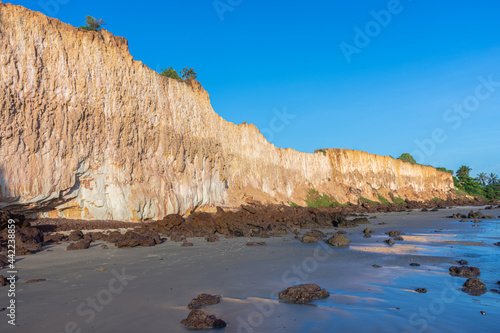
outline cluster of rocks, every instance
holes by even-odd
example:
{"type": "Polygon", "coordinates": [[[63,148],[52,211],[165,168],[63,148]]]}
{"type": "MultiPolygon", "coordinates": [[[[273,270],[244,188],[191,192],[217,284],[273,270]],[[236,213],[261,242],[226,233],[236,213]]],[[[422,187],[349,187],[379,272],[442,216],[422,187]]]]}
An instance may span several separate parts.
{"type": "MultiPolygon", "coordinates": [[[[468,278],[465,282],[462,287],[462,291],[471,295],[478,296],[484,294],[487,290],[486,285],[476,276],[480,276],[481,272],[479,268],[470,266],[464,266],[469,263],[463,259],[457,262],[463,266],[451,266],[449,269],[449,273],[450,275],[464,278],[468,278]]],[[[492,289],[493,293],[496,289],[492,289]]]]}
{"type": "Polygon", "coordinates": [[[389,244],[387,245],[391,246],[395,244],[395,241],[402,241],[405,239],[401,236],[402,232],[398,230],[399,231],[390,231],[385,233],[390,236],[388,237],[392,237],[385,240],[384,239],[384,243],[389,244]]]}
{"type": "Polygon", "coordinates": [[[180,323],[191,329],[199,329],[222,328],[227,326],[226,322],[224,320],[217,318],[213,315],[208,315],[203,311],[198,309],[201,307],[213,305],[221,302],[222,298],[221,296],[202,293],[203,294],[198,295],[197,298],[192,299],[188,305],[188,309],[192,309],[188,315],[187,318],[182,320],[180,323]]]}

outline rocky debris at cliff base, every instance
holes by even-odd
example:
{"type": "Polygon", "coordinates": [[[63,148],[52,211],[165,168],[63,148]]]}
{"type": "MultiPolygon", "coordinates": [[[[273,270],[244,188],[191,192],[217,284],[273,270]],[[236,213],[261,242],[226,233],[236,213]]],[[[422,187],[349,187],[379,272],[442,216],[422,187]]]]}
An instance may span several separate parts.
{"type": "Polygon", "coordinates": [[[71,232],[69,236],[68,235],[68,240],[71,241],[78,241],[84,238],[84,234],[80,230],[76,230],[76,231],[71,232]]]}
{"type": "Polygon", "coordinates": [[[205,239],[207,242],[218,242],[220,241],[218,236],[217,235],[213,235],[211,236],[206,236],[205,239]]]}
{"type": "Polygon", "coordinates": [[[302,238],[301,242],[302,241],[304,243],[315,243],[322,240],[323,238],[327,236],[325,233],[319,230],[315,229],[312,230],[307,232],[306,232],[302,238]]]}
{"type": "Polygon", "coordinates": [[[418,288],[414,290],[416,291],[414,292],[421,293],[427,293],[427,292],[426,288],[418,288]]]}
{"type": "Polygon", "coordinates": [[[266,242],[250,242],[246,243],[246,246],[265,246],[267,245],[266,242]]]}
{"type": "Polygon", "coordinates": [[[0,268],[2,268],[6,267],[9,263],[9,260],[6,255],[0,254],[0,268]]]}
{"type": "Polygon", "coordinates": [[[149,230],[140,230],[140,231],[136,229],[136,231],[127,231],[124,235],[120,234],[114,244],[119,248],[128,247],[138,247],[136,246],[146,247],[153,246],[162,242],[158,234],[149,230]]]}
{"type": "Polygon", "coordinates": [[[483,294],[486,292],[487,288],[486,286],[480,279],[476,278],[469,278],[463,285],[462,291],[463,291],[472,295],[478,296],[483,294]]]}
{"type": "Polygon", "coordinates": [[[197,295],[197,298],[192,299],[188,305],[189,310],[190,309],[197,309],[203,306],[206,306],[220,303],[222,299],[222,297],[218,295],[213,295],[204,293],[197,295]]]}
{"type": "Polygon", "coordinates": [[[326,289],[322,289],[316,284],[302,284],[287,288],[286,290],[279,293],[279,299],[288,303],[303,304],[308,303],[314,300],[326,298],[330,296],[330,293],[326,289]]]}
{"type": "Polygon", "coordinates": [[[38,228],[32,227],[25,227],[16,229],[16,238],[15,236],[16,244],[16,255],[27,255],[35,253],[41,251],[44,238],[43,234],[38,228]]]}
{"type": "Polygon", "coordinates": [[[342,234],[336,233],[325,242],[328,244],[336,247],[343,246],[349,246],[350,240],[342,234]]]}
{"type": "Polygon", "coordinates": [[[466,278],[478,276],[480,275],[480,269],[476,267],[468,266],[463,266],[459,267],[455,266],[453,266],[449,268],[449,274],[453,276],[466,277],[466,278]]]}
{"type": "Polygon", "coordinates": [[[44,242],[47,243],[56,243],[60,242],[67,241],[69,240],[67,236],[63,234],[59,233],[52,233],[45,236],[44,237],[44,242]]]}
{"type": "Polygon", "coordinates": [[[194,329],[201,329],[222,328],[227,326],[226,322],[221,319],[216,318],[214,315],[208,315],[202,311],[197,309],[193,309],[189,314],[187,318],[182,320],[180,323],[189,328],[194,329]]]}
{"type": "Polygon", "coordinates": [[[89,248],[92,241],[92,240],[87,239],[83,239],[81,240],[71,244],[67,247],[67,251],[76,250],[80,250],[87,249],[89,248]]]}

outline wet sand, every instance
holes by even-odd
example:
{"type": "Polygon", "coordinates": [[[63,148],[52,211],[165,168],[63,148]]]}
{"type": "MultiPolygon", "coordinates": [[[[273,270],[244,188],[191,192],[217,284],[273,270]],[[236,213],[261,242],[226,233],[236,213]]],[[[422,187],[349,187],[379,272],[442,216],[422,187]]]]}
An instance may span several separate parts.
{"type": "MultiPolygon", "coordinates": [[[[322,244],[304,244],[290,236],[264,239],[268,246],[246,247],[248,241],[263,241],[255,238],[221,238],[220,242],[210,243],[198,238],[187,239],[195,246],[182,248],[180,243],[170,242],[147,248],[119,249],[108,243],[109,249],[101,249],[102,242],[94,242],[88,250],[66,251],[67,243],[47,247],[50,251],[44,251],[31,256],[18,257],[19,280],[17,284],[17,327],[8,326],[5,312],[0,312],[0,332],[168,332],[188,332],[179,322],[188,316],[187,303],[201,292],[223,295],[222,303],[201,309],[228,322],[225,332],[471,332],[497,332],[500,324],[500,295],[489,291],[481,296],[471,296],[459,290],[466,279],[448,275],[448,268],[463,258],[481,269],[481,279],[489,289],[500,287],[495,282],[500,280],[500,247],[491,245],[500,239],[500,220],[483,220],[478,227],[445,216],[478,208],[461,207],[430,212],[371,214],[370,224],[348,229],[346,236],[352,241],[349,248],[337,248],[322,244]],[[279,303],[277,292],[299,283],[316,283],[330,292],[331,297],[305,305],[279,303]],[[405,240],[389,246],[382,242],[389,237],[384,233],[391,230],[403,230],[405,240]],[[368,239],[363,238],[362,230],[367,227],[376,232],[368,239]],[[27,280],[43,278],[44,282],[25,284],[27,280]],[[427,288],[427,294],[414,293],[415,288],[427,288]],[[409,266],[411,262],[422,264],[418,267],[409,266]]],[[[0,308],[7,306],[7,287],[0,287],[0,308]]],[[[486,215],[500,215],[500,209],[481,211],[486,215]]],[[[0,275],[7,275],[4,268],[0,275]]]]}

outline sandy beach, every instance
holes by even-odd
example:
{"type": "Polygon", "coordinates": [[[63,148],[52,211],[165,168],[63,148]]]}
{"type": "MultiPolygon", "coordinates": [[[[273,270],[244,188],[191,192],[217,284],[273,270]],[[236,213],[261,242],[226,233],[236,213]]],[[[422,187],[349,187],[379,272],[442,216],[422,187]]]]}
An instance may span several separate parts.
{"type": "MultiPolygon", "coordinates": [[[[323,332],[337,331],[360,332],[470,332],[480,326],[482,332],[497,332],[500,324],[500,294],[488,291],[498,287],[500,247],[492,245],[500,239],[500,220],[484,220],[476,225],[445,217],[457,212],[466,213],[481,207],[461,207],[430,212],[408,212],[371,214],[370,224],[346,229],[350,247],[332,247],[323,243],[305,244],[291,235],[263,239],[246,237],[226,239],[211,243],[202,238],[189,238],[194,247],[180,247],[181,243],[168,241],[153,247],[119,249],[110,244],[108,249],[101,249],[102,242],[94,242],[88,250],[66,251],[67,243],[45,247],[43,252],[18,258],[17,303],[17,327],[8,326],[5,314],[0,324],[1,332],[187,332],[179,322],[189,314],[187,303],[201,293],[222,295],[222,303],[202,308],[207,314],[214,314],[228,323],[225,332],[323,332]],[[332,296],[306,305],[280,303],[276,294],[288,287],[303,283],[315,283],[329,291],[332,296]],[[466,279],[449,275],[448,270],[460,258],[481,269],[481,279],[489,290],[481,296],[471,296],[459,290],[466,279]],[[402,230],[404,240],[390,246],[382,241],[390,237],[384,233],[393,230],[402,230]],[[374,231],[371,238],[364,239],[362,231],[366,226],[374,231]],[[246,246],[247,241],[265,241],[267,246],[246,246]],[[427,288],[427,294],[416,293],[415,288],[427,288]],[[30,279],[47,279],[41,282],[25,284],[30,279]]],[[[7,286],[0,289],[0,308],[6,307],[7,286]]],[[[500,216],[500,209],[483,211],[487,215],[500,216]]],[[[7,275],[4,268],[0,274],[7,275]]]]}

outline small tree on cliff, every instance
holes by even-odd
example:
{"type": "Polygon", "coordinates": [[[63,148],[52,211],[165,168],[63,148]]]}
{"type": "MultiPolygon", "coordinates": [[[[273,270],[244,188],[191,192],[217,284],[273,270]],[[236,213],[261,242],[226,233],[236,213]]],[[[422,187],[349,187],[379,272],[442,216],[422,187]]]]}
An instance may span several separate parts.
{"type": "Polygon", "coordinates": [[[179,75],[177,71],[171,67],[170,67],[166,69],[162,69],[162,71],[160,74],[160,75],[172,78],[178,80],[182,80],[182,79],[179,75]]]}
{"type": "Polygon", "coordinates": [[[103,25],[107,25],[108,24],[104,22],[102,18],[100,19],[95,18],[91,16],[86,16],[86,24],[87,25],[80,27],[86,30],[93,31],[98,31],[103,25]]]}
{"type": "Polygon", "coordinates": [[[471,170],[471,168],[467,166],[461,166],[456,172],[458,179],[462,181],[467,179],[470,177],[469,174],[471,170]]]}
{"type": "Polygon", "coordinates": [[[411,154],[408,153],[404,153],[397,159],[408,162],[412,164],[417,164],[416,160],[415,160],[411,154]]]}
{"type": "Polygon", "coordinates": [[[196,79],[197,77],[197,73],[191,68],[185,67],[181,72],[182,78],[185,79],[196,79]]]}

